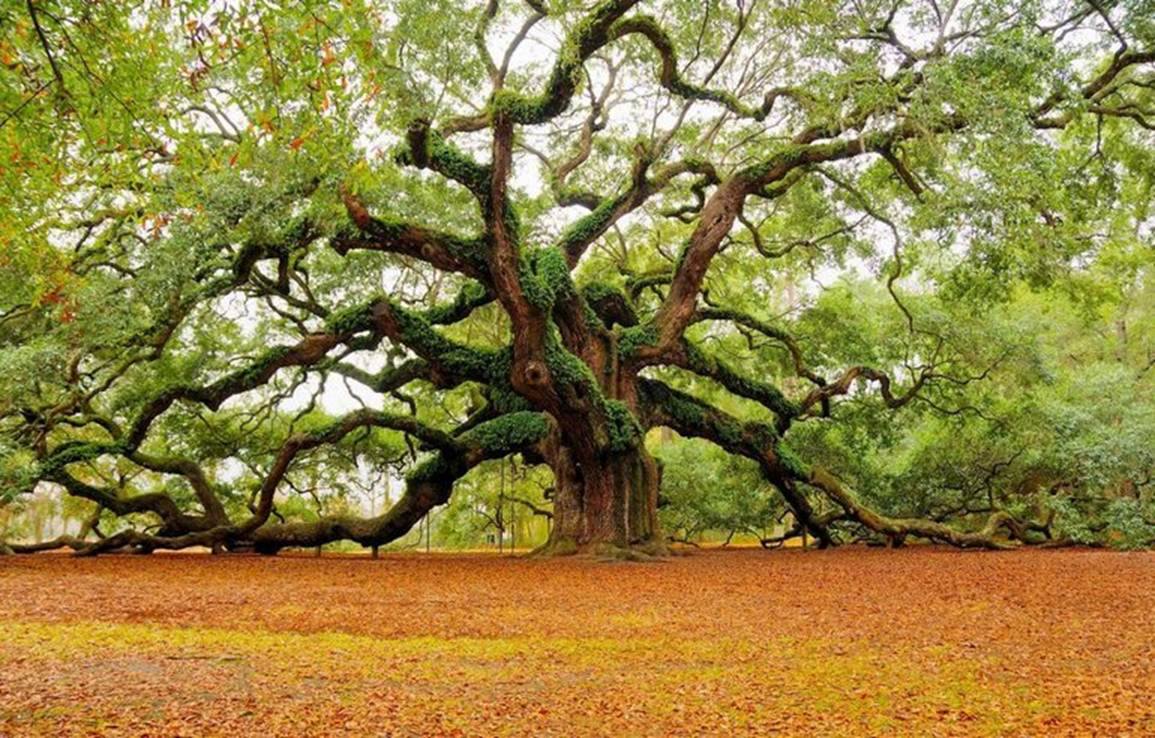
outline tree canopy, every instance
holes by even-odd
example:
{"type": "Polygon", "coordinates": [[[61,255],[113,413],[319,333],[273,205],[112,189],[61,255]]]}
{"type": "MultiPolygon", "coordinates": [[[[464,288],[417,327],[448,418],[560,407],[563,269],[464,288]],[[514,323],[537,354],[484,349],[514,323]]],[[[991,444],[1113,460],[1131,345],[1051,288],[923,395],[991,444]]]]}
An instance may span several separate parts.
{"type": "Polygon", "coordinates": [[[549,471],[542,498],[523,502],[552,519],[548,551],[661,550],[667,528],[751,530],[783,515],[822,546],[861,538],[898,544],[908,537],[989,548],[1068,541],[1144,545],[1153,541],[1155,261],[1155,5],[1149,0],[866,0],[607,0],[258,2],[29,0],[0,7],[0,504],[17,504],[46,485],[85,501],[92,514],[80,535],[14,550],[66,544],[85,552],[198,546],[268,552],[345,540],[376,547],[404,536],[481,464],[512,456],[549,471]],[[371,514],[342,499],[392,473],[405,475],[400,497],[371,514]],[[646,436],[657,427],[713,445],[671,445],[646,436]],[[717,495],[703,469],[718,469],[726,496],[695,506],[694,494],[717,495]]]}

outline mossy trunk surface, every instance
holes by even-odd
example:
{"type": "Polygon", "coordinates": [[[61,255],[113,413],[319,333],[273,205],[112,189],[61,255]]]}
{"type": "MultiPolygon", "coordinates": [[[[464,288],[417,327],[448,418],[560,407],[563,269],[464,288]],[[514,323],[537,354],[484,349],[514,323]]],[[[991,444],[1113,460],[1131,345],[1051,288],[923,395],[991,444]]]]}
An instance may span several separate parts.
{"type": "MultiPolygon", "coordinates": [[[[549,460],[555,476],[554,515],[550,538],[542,552],[559,554],[574,553],[611,554],[633,550],[643,553],[659,552],[663,546],[657,515],[657,506],[660,483],[660,465],[645,447],[644,433],[630,447],[614,453],[584,454],[581,449],[590,449],[595,444],[577,442],[559,447],[549,460]]],[[[586,358],[600,380],[601,388],[607,397],[622,404],[636,419],[638,402],[637,378],[607,357],[588,350],[586,358]]],[[[570,437],[581,429],[563,429],[563,437],[569,432],[570,437]]]]}
{"type": "Polygon", "coordinates": [[[661,544],[657,515],[657,502],[660,478],[658,463],[642,446],[593,464],[575,462],[569,452],[563,452],[564,459],[555,469],[554,524],[545,551],[551,553],[599,553],[635,548],[645,551],[660,548],[661,544]]]}

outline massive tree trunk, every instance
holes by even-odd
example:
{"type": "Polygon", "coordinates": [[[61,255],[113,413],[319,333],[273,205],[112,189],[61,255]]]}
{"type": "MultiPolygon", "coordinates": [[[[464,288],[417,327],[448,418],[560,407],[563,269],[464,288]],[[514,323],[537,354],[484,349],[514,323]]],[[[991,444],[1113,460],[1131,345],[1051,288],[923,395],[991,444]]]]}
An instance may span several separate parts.
{"type": "MultiPolygon", "coordinates": [[[[556,442],[545,447],[547,461],[555,476],[553,528],[543,553],[609,553],[635,550],[641,553],[656,553],[663,548],[657,516],[660,466],[646,448],[643,427],[639,421],[638,371],[619,360],[616,342],[608,332],[571,331],[572,321],[562,321],[563,333],[575,354],[588,366],[605,401],[583,414],[578,406],[571,413],[585,421],[561,426],[556,442]]],[[[605,324],[612,324],[616,316],[606,315],[606,305],[597,306],[605,324]]],[[[580,403],[588,402],[588,394],[578,397],[580,403]]]]}
{"type": "Polygon", "coordinates": [[[559,447],[551,461],[555,474],[554,523],[549,541],[544,551],[552,553],[589,552],[597,553],[629,548],[652,552],[661,548],[657,515],[657,502],[660,478],[659,465],[640,443],[635,449],[603,459],[581,464],[569,448],[559,447]]]}

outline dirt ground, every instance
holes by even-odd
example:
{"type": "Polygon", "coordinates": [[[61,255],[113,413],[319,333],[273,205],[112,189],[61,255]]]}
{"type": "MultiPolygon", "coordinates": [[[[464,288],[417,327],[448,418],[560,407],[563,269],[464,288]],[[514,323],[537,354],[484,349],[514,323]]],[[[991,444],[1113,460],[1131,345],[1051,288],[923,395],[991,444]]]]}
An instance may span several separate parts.
{"type": "Polygon", "coordinates": [[[707,551],[654,564],[440,555],[312,559],[165,555],[79,559],[55,555],[0,558],[0,736],[495,736],[820,735],[824,736],[1155,735],[1155,554],[1072,551],[981,553],[915,547],[909,550],[707,551]]]}

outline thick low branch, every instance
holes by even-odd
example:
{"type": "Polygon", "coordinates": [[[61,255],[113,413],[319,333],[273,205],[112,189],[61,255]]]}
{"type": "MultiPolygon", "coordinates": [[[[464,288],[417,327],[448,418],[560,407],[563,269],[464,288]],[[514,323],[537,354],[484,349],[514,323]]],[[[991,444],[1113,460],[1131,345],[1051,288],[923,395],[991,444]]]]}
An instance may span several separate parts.
{"type": "Polygon", "coordinates": [[[372,216],[358,199],[346,192],[343,196],[347,212],[357,229],[357,234],[340,234],[331,241],[333,249],[343,255],[352,250],[371,250],[399,254],[419,259],[441,270],[458,273],[486,282],[490,281],[485,262],[485,244],[483,238],[466,238],[409,223],[372,216]]]}
{"type": "Polygon", "coordinates": [[[334,423],[310,433],[295,435],[286,441],[262,483],[255,510],[249,519],[237,527],[233,536],[244,537],[266,523],[271,513],[275,493],[296,457],[303,452],[324,445],[336,443],[355,430],[372,427],[399,430],[449,454],[464,455],[468,448],[448,434],[424,425],[411,416],[397,415],[370,410],[362,410],[347,415],[334,423]]]}
{"type": "Polygon", "coordinates": [[[215,524],[222,524],[228,519],[224,508],[201,467],[191,460],[174,457],[156,456],[137,451],[127,456],[132,462],[152,471],[183,476],[188,482],[205,512],[207,518],[215,524]]]}
{"type": "Polygon", "coordinates": [[[786,423],[799,414],[799,408],[789,401],[781,391],[771,383],[758,380],[743,375],[722,360],[703,351],[685,339],[674,349],[666,353],[662,361],[655,363],[668,363],[713,380],[729,391],[739,396],[753,400],[773,412],[780,421],[786,423]]]}
{"type": "Polygon", "coordinates": [[[167,532],[203,531],[211,528],[217,523],[209,517],[185,514],[168,494],[160,492],[151,492],[127,496],[123,496],[116,490],[112,490],[90,484],[65,471],[62,467],[43,479],[62,486],[72,496],[90,500],[117,515],[123,516],[138,513],[151,513],[160,518],[167,532]]]}
{"type": "MultiPolygon", "coordinates": [[[[248,537],[259,551],[270,552],[289,546],[315,546],[338,540],[350,540],[369,546],[379,546],[403,536],[433,508],[448,501],[455,482],[483,460],[499,458],[534,447],[552,432],[554,427],[543,414],[520,411],[488,421],[459,436],[426,432],[425,440],[436,443],[441,449],[408,475],[404,494],[387,512],[374,518],[362,518],[347,516],[324,517],[313,522],[292,522],[256,527],[248,537]]],[[[327,430],[327,434],[339,434],[359,421],[360,417],[347,419],[338,426],[327,430]]]]}

